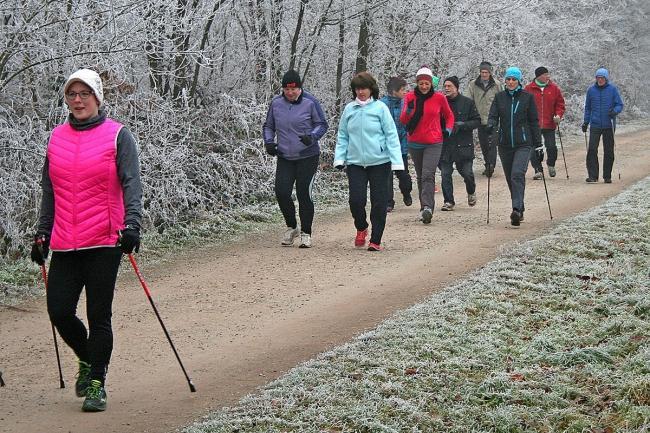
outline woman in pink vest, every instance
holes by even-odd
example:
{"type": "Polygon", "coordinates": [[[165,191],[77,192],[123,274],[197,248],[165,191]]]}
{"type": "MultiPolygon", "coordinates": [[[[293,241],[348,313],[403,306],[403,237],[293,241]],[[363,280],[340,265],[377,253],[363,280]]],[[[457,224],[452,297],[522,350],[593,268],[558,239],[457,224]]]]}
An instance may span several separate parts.
{"type": "Polygon", "coordinates": [[[54,129],[49,140],[42,176],[42,198],[37,232],[31,255],[33,262],[43,265],[51,248],[52,254],[49,270],[47,304],[49,316],[62,338],[78,356],[79,368],[75,389],[77,396],[85,398],[81,410],[89,412],[104,411],[106,406],[105,378],[113,346],[111,319],[113,295],[122,253],[129,254],[139,249],[142,196],[138,157],[135,139],[126,127],[107,117],[103,107],[103,88],[100,76],[94,70],[82,69],[70,75],[64,86],[64,98],[70,112],[68,120],[54,129]],[[88,329],[75,314],[81,292],[85,287],[86,294],[88,329]]]}

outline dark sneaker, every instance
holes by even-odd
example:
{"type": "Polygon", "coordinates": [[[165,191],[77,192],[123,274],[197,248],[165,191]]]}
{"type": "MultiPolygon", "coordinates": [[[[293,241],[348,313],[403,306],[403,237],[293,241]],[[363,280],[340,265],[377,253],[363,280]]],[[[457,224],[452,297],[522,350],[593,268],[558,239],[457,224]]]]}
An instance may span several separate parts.
{"type": "Polygon", "coordinates": [[[90,384],[90,375],[91,365],[83,361],[79,360],[78,363],[78,370],[77,377],[75,385],[75,392],[77,397],[84,397],[86,394],[86,390],[90,384]]]}
{"type": "Polygon", "coordinates": [[[83,403],[82,408],[83,412],[98,412],[106,410],[107,400],[107,395],[105,389],[102,384],[99,380],[91,380],[90,385],[86,390],[86,397],[83,403]]]}
{"type": "Polygon", "coordinates": [[[442,211],[453,211],[455,206],[455,203],[445,202],[441,208],[442,211]]]}
{"type": "Polygon", "coordinates": [[[548,170],[550,178],[551,177],[555,177],[556,175],[556,170],[554,166],[548,166],[548,170]]]}
{"type": "Polygon", "coordinates": [[[543,176],[543,173],[540,171],[536,171],[534,174],[532,179],[535,180],[542,180],[543,176]]]}
{"type": "Polygon", "coordinates": [[[604,183],[611,184],[612,182],[611,178],[607,178],[609,179],[604,179],[604,183]]]}
{"type": "Polygon", "coordinates": [[[524,211],[520,212],[520,220],[519,218],[520,223],[523,222],[524,222],[524,212],[522,212],[524,211]]]}
{"type": "Polygon", "coordinates": [[[432,219],[432,211],[430,208],[426,207],[422,210],[421,215],[421,219],[424,224],[430,224],[432,219]]]}
{"type": "Polygon", "coordinates": [[[411,206],[412,204],[412,198],[410,194],[405,194],[403,197],[403,201],[406,207],[407,206],[411,206]]]}
{"type": "Polygon", "coordinates": [[[494,168],[491,166],[485,169],[484,174],[486,177],[492,177],[494,172],[494,168]]]}
{"type": "Polygon", "coordinates": [[[586,178],[586,183],[596,183],[599,181],[596,179],[590,178],[586,178]]]}
{"type": "Polygon", "coordinates": [[[389,213],[393,211],[393,207],[389,206],[388,206],[386,210],[388,214],[389,213]]]}
{"type": "Polygon", "coordinates": [[[377,244],[370,242],[367,250],[370,251],[383,251],[384,249],[383,247],[378,244],[377,244]]]}
{"type": "Polygon", "coordinates": [[[514,208],[510,216],[512,226],[518,226],[520,225],[521,217],[521,213],[515,209],[514,208]]]}
{"type": "Polygon", "coordinates": [[[468,205],[471,207],[475,206],[477,202],[477,198],[475,193],[473,194],[468,194],[468,205]]]}

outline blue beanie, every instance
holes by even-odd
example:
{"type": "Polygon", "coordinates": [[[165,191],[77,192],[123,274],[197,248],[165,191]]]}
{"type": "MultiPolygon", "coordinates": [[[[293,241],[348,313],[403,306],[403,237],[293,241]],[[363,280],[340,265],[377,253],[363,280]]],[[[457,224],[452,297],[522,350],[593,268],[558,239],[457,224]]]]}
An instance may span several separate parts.
{"type": "Polygon", "coordinates": [[[507,78],[511,77],[517,79],[521,84],[522,78],[522,74],[520,69],[516,67],[509,67],[506,71],[504,78],[507,78]]]}
{"type": "Polygon", "coordinates": [[[607,69],[603,68],[599,68],[596,72],[595,77],[602,77],[606,79],[607,81],[609,78],[609,74],[607,69]]]}

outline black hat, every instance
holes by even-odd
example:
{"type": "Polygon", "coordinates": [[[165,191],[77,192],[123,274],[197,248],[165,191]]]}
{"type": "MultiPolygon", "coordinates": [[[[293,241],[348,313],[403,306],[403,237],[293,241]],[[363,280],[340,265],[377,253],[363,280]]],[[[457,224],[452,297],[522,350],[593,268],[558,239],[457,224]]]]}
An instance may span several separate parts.
{"type": "Polygon", "coordinates": [[[284,75],[282,79],[282,87],[285,88],[287,87],[292,88],[302,88],[302,83],[300,75],[294,70],[288,70],[284,75]]]}
{"type": "Polygon", "coordinates": [[[486,61],[482,61],[479,66],[479,70],[486,70],[492,73],[492,65],[490,62],[486,61]]]}
{"type": "Polygon", "coordinates": [[[459,80],[457,76],[451,76],[446,78],[445,78],[444,82],[450,81],[458,90],[460,88],[460,84],[459,80]]]}
{"type": "Polygon", "coordinates": [[[536,78],[544,74],[549,72],[547,68],[542,66],[541,66],[535,69],[535,78],[536,78]]]}

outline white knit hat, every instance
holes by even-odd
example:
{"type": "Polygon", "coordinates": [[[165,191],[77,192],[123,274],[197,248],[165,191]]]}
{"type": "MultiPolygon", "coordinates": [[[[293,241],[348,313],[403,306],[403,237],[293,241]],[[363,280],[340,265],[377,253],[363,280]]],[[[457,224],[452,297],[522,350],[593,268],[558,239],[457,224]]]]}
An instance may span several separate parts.
{"type": "Polygon", "coordinates": [[[98,73],[89,69],[80,69],[69,76],[64,86],[64,94],[66,94],[70,85],[76,82],[82,82],[92,89],[100,107],[103,102],[103,86],[102,81],[98,73]]]}
{"type": "Polygon", "coordinates": [[[430,81],[434,80],[433,79],[433,74],[431,70],[431,69],[426,66],[423,66],[417,71],[416,76],[416,81],[418,81],[422,79],[427,79],[430,81]]]}

